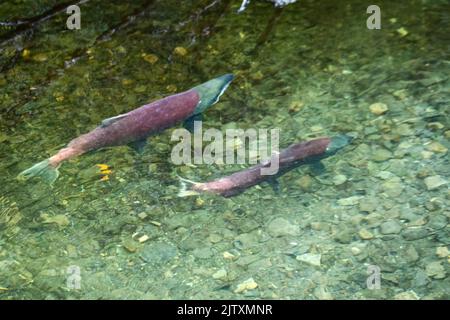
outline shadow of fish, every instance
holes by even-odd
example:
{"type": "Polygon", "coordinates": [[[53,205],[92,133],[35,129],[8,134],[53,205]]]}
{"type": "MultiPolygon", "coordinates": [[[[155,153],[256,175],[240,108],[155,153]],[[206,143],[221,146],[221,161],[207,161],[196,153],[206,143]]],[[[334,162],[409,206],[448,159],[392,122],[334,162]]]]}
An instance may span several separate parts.
{"type": "Polygon", "coordinates": [[[169,96],[138,108],[127,113],[103,120],[100,126],[70,141],[67,147],[60,149],[58,153],[22,172],[18,176],[18,180],[26,180],[32,177],[39,176],[49,183],[53,183],[59,175],[58,168],[63,161],[79,156],[89,151],[96,150],[101,148],[128,144],[135,149],[140,150],[145,144],[146,138],[178,123],[199,115],[210,106],[216,103],[234,78],[233,74],[227,74],[204,83],[184,92],[169,96]]]}

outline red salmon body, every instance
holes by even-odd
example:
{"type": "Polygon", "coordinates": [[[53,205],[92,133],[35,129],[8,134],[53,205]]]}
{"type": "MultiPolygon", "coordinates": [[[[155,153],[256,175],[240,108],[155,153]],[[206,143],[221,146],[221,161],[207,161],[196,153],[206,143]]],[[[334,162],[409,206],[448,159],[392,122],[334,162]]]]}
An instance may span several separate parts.
{"type": "Polygon", "coordinates": [[[277,173],[273,175],[263,175],[260,168],[266,168],[272,165],[270,162],[259,164],[238,172],[232,174],[228,176],[204,183],[197,183],[191,186],[192,191],[214,193],[226,197],[230,197],[238,194],[253,186],[265,181],[273,179],[282,175],[302,163],[324,155],[331,141],[330,138],[325,137],[294,144],[280,152],[278,159],[278,165],[279,169],[277,173]]]}
{"type": "Polygon", "coordinates": [[[145,146],[146,138],[189,118],[201,114],[212,105],[216,103],[234,78],[233,74],[226,74],[196,86],[190,90],[161,99],[140,107],[127,113],[103,120],[100,126],[70,141],[68,145],[49,158],[35,164],[31,167],[23,171],[16,177],[20,180],[26,180],[38,176],[51,184],[58,178],[59,174],[58,168],[62,162],[93,150],[111,146],[128,145],[139,152],[145,146]]]}
{"type": "Polygon", "coordinates": [[[88,133],[80,136],[70,142],[68,146],[87,151],[104,147],[123,145],[133,141],[138,141],[146,138],[152,134],[159,132],[174,125],[175,124],[188,118],[192,115],[199,100],[199,94],[194,90],[190,90],[185,92],[164,98],[143,106],[123,115],[110,119],[105,120],[111,122],[100,126],[88,133]]]}

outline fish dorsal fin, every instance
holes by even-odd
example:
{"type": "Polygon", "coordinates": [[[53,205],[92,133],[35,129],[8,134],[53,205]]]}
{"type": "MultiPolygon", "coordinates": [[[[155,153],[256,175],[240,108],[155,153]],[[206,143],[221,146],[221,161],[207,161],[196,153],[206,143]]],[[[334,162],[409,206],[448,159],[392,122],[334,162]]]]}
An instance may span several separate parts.
{"type": "Polygon", "coordinates": [[[109,118],[102,120],[101,127],[106,127],[114,123],[115,122],[124,118],[129,115],[128,114],[128,113],[124,114],[120,114],[120,115],[109,118]]]}

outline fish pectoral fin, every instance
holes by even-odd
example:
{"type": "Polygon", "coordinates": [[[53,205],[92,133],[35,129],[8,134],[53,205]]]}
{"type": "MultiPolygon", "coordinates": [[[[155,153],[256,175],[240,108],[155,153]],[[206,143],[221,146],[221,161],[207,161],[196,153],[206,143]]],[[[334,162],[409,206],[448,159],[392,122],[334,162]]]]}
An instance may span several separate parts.
{"type": "Polygon", "coordinates": [[[187,130],[192,133],[194,132],[194,122],[197,121],[202,121],[202,114],[196,114],[186,119],[183,123],[183,127],[187,130]]]}
{"type": "Polygon", "coordinates": [[[277,195],[281,193],[280,192],[281,190],[279,181],[275,178],[267,180],[267,183],[271,186],[273,190],[277,195]]]}
{"type": "Polygon", "coordinates": [[[101,125],[101,127],[106,127],[114,123],[115,122],[124,118],[129,115],[128,114],[128,113],[124,114],[120,114],[120,115],[109,118],[102,120],[101,125]]]}
{"type": "Polygon", "coordinates": [[[142,153],[146,145],[147,141],[146,139],[141,139],[143,140],[138,140],[130,143],[127,145],[138,153],[142,153]]]}
{"type": "Polygon", "coordinates": [[[326,170],[325,165],[320,161],[316,161],[318,162],[311,163],[310,166],[311,170],[314,175],[320,175],[326,172],[326,170]]]}

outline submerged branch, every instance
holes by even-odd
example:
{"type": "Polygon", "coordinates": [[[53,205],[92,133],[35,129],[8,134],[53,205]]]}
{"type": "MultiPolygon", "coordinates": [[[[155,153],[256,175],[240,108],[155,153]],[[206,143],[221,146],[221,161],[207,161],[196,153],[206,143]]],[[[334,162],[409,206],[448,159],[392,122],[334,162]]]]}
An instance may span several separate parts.
{"type": "Polygon", "coordinates": [[[46,21],[56,15],[66,10],[67,7],[71,5],[78,5],[86,3],[91,0],[79,0],[75,1],[69,1],[55,6],[49,10],[37,16],[31,18],[20,20],[13,22],[0,22],[0,25],[17,27],[16,29],[9,32],[5,35],[0,38],[0,46],[3,46],[16,39],[25,33],[29,33],[31,29],[32,30],[36,28],[41,23],[46,21]]]}
{"type": "MultiPolygon", "coordinates": [[[[147,0],[144,5],[137,9],[131,14],[125,17],[118,23],[96,37],[92,45],[85,47],[79,48],[71,53],[72,58],[64,62],[64,67],[68,68],[72,66],[85,56],[88,49],[110,39],[113,34],[128,27],[147,12],[152,5],[154,4],[155,0],[147,0]]],[[[15,54],[9,58],[9,62],[0,65],[0,73],[8,69],[12,68],[20,57],[22,48],[15,47],[15,54]]],[[[20,101],[2,111],[6,115],[11,115],[16,108],[24,103],[21,99],[20,101]]],[[[54,77],[49,77],[40,83],[41,87],[47,85],[50,81],[54,80],[54,77]]],[[[81,0],[76,2],[79,4],[90,0],[81,0]]],[[[33,32],[33,29],[28,29],[28,31],[22,31],[25,32],[33,32]]],[[[3,49],[4,48],[0,48],[0,54],[3,49]]],[[[24,94],[24,98],[29,96],[24,94]]]]}
{"type": "MultiPolygon", "coordinates": [[[[91,47],[92,47],[102,42],[110,39],[113,34],[117,32],[126,28],[136,21],[136,19],[140,17],[145,15],[148,10],[153,4],[155,0],[147,0],[142,7],[138,8],[131,14],[125,17],[121,21],[104,32],[97,37],[91,47]]],[[[67,68],[72,66],[85,55],[88,48],[80,48],[74,52],[71,59],[65,62],[65,67],[67,68]]]]}
{"type": "Polygon", "coordinates": [[[275,29],[276,25],[280,18],[283,11],[283,8],[276,8],[269,20],[267,24],[265,29],[257,41],[255,49],[256,50],[267,41],[271,33],[273,33],[275,29]]]}

